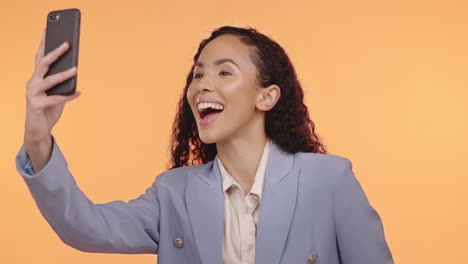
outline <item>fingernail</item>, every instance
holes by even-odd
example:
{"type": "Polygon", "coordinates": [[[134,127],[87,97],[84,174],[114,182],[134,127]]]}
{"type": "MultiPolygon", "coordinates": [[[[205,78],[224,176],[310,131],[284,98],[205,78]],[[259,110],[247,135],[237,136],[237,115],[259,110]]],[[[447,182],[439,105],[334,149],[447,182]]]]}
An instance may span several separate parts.
{"type": "Polygon", "coordinates": [[[68,42],[64,42],[61,46],[62,47],[64,47],[68,45],[68,42]]]}
{"type": "Polygon", "coordinates": [[[71,68],[70,67],[69,72],[73,72],[78,69],[77,68],[76,66],[71,68]]]}

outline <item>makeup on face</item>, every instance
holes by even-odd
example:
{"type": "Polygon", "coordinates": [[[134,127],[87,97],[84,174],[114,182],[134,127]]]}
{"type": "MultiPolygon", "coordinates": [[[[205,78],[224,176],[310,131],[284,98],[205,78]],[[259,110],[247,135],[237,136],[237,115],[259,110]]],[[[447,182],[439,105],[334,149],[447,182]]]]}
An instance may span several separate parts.
{"type": "Polygon", "coordinates": [[[199,135],[203,142],[209,142],[213,143],[226,138],[242,129],[248,131],[249,123],[253,121],[256,93],[256,66],[250,61],[248,48],[235,37],[231,36],[221,36],[205,46],[194,66],[192,80],[187,92],[187,98],[199,129],[199,135]]]}

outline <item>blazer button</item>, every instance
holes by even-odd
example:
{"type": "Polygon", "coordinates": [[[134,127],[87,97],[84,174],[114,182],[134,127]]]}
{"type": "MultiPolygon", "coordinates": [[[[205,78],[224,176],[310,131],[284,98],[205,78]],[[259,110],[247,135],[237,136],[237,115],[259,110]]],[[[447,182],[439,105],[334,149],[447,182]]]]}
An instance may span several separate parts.
{"type": "Polygon", "coordinates": [[[308,263],[314,263],[316,262],[318,258],[318,254],[314,252],[310,254],[307,259],[308,261],[308,263]]]}
{"type": "Polygon", "coordinates": [[[184,245],[184,241],[180,238],[176,238],[174,241],[174,245],[179,248],[182,248],[184,245]]]}

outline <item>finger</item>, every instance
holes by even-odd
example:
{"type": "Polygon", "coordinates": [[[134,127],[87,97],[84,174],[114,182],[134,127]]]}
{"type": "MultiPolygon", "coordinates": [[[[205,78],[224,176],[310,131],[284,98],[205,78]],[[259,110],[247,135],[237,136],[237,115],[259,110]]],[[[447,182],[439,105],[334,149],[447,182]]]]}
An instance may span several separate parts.
{"type": "Polygon", "coordinates": [[[69,45],[68,42],[64,42],[64,43],[50,52],[41,59],[38,64],[36,68],[36,73],[39,77],[43,78],[49,69],[50,65],[54,62],[69,49],[69,45]]]}
{"type": "Polygon", "coordinates": [[[29,101],[27,105],[28,111],[37,112],[37,111],[41,112],[48,108],[48,107],[62,105],[80,96],[81,92],[77,91],[76,92],[70,95],[62,95],[40,96],[36,96],[33,100],[29,101]]]}
{"type": "Polygon", "coordinates": [[[77,74],[77,67],[73,67],[65,71],[48,76],[45,78],[43,80],[34,93],[40,94],[41,93],[49,89],[58,84],[71,78],[77,74]]]}
{"type": "Polygon", "coordinates": [[[69,95],[54,95],[43,97],[40,100],[37,104],[38,109],[45,109],[51,106],[53,106],[67,103],[68,102],[73,100],[81,95],[81,91],[77,91],[73,94],[69,95]]]}
{"type": "Polygon", "coordinates": [[[38,51],[37,49],[35,60],[35,64],[37,65],[41,58],[44,57],[45,47],[45,40],[46,30],[44,29],[42,33],[41,43],[40,41],[40,43],[38,51]]]}

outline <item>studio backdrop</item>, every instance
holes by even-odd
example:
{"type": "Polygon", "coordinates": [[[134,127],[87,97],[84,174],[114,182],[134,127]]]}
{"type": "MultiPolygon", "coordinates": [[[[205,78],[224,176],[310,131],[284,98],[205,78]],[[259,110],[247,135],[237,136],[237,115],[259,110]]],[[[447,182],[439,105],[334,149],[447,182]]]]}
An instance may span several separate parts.
{"type": "Polygon", "coordinates": [[[305,100],[318,133],[330,152],[351,159],[355,173],[371,203],[379,213],[385,228],[386,238],[396,263],[461,263],[465,260],[468,241],[468,145],[466,137],[468,133],[468,2],[452,0],[368,1],[362,0],[304,1],[239,0],[233,1],[163,1],[159,0],[107,1],[76,0],[12,1],[3,0],[0,4],[0,200],[2,204],[0,223],[0,263],[155,263],[156,255],[120,255],[83,253],[63,244],[41,215],[20,175],[16,172],[14,159],[23,142],[26,84],[34,69],[34,59],[49,11],[68,8],[80,8],[82,17],[77,89],[82,92],[81,96],[67,105],[62,117],[53,132],[68,162],[69,167],[79,186],[90,199],[97,203],[137,198],[154,181],[154,177],[167,170],[170,158],[169,140],[178,102],[200,41],[216,28],[225,25],[250,26],[271,37],[286,49],[297,72],[305,93],[305,100]]]}

